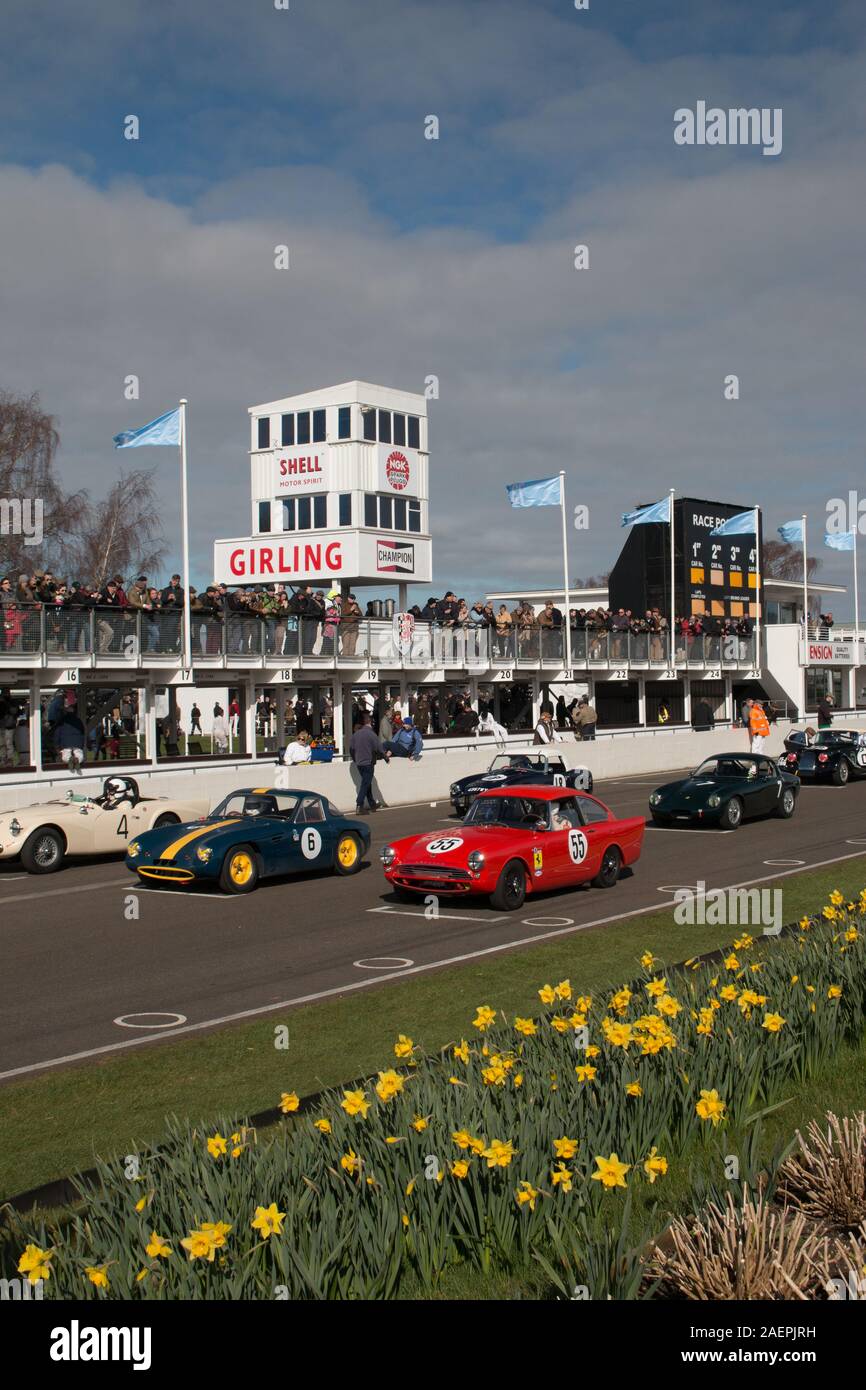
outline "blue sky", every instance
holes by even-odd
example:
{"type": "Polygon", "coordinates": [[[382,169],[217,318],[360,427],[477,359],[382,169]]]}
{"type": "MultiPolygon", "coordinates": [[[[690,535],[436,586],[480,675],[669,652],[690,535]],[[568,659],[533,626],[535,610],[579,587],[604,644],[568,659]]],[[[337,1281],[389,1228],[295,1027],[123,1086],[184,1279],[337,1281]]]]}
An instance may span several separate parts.
{"type": "MultiPolygon", "coordinates": [[[[417,390],[429,372],[440,376],[441,398],[431,406],[435,588],[461,587],[471,599],[488,588],[555,580],[547,517],[508,513],[503,484],[566,466],[570,497],[590,506],[591,530],[574,538],[573,571],[608,569],[619,545],[619,512],[668,489],[763,503],[766,531],[806,509],[817,536],[829,497],[863,491],[864,20],[860,2],[664,0],[593,0],[585,13],[566,0],[296,0],[282,13],[267,0],[122,3],[6,0],[0,74],[0,296],[7,389],[38,392],[59,418],[64,481],[98,491],[117,463],[109,438],[189,395],[194,489],[193,545],[198,579],[207,579],[212,536],[231,533],[246,499],[246,408],[250,403],[357,376],[417,390]],[[775,160],[752,148],[677,148],[672,137],[674,109],[707,104],[784,108],[784,149],[775,160]],[[276,283],[267,252],[280,240],[293,248],[290,283],[276,283]],[[120,385],[127,371],[142,376],[142,400],[131,415],[120,385]],[[721,380],[730,371],[741,376],[741,401],[724,403],[721,380]],[[590,244],[591,270],[574,272],[572,246],[590,244]],[[123,118],[140,116],[140,141],[122,139],[123,118]],[[440,140],[423,140],[425,115],[439,116],[440,140]]],[[[161,464],[169,541],[176,541],[172,470],[161,464]]],[[[827,551],[823,574],[845,579],[847,563],[827,551]]]]}

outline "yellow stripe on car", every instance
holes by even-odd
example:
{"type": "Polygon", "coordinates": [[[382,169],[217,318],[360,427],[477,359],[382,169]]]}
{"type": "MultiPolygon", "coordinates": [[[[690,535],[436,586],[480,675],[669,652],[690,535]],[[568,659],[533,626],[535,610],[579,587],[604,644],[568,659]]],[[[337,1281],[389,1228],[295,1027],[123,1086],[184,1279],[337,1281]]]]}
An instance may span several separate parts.
{"type": "Polygon", "coordinates": [[[234,823],[239,818],[233,817],[222,821],[208,824],[200,827],[182,836],[168,846],[158,857],[163,860],[170,860],[175,858],[180,851],[190,843],[214,831],[234,823]]]}

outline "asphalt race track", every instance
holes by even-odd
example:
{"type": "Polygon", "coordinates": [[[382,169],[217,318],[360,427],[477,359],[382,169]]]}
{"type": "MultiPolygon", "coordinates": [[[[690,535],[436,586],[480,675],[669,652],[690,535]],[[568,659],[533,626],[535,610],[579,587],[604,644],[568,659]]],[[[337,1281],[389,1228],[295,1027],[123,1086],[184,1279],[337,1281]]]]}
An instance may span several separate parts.
{"type": "MultiPolygon", "coordinates": [[[[794,819],[747,822],[737,832],[647,828],[643,855],[634,871],[609,892],[584,887],[530,898],[521,913],[498,915],[483,900],[441,904],[438,920],[427,919],[423,907],[396,901],[385,883],[377,853],[390,838],[452,824],[449,802],[383,810],[369,817],[374,839],[366,864],[354,878],[317,875],[266,883],[247,897],[140,887],[119,859],[101,859],[41,878],[26,875],[15,865],[0,867],[0,927],[4,968],[4,1006],[0,1023],[0,1080],[39,1074],[50,1066],[109,1055],[157,1038],[191,1036],[204,1029],[501,950],[591,928],[671,902],[674,889],[704,880],[710,889],[754,884],[775,876],[866,855],[866,783],[802,788],[794,819]],[[128,920],[124,910],[131,894],[138,900],[139,920],[128,920]]],[[[596,793],[622,816],[646,812],[649,792],[659,779],[644,777],[597,783],[596,793]]]]}

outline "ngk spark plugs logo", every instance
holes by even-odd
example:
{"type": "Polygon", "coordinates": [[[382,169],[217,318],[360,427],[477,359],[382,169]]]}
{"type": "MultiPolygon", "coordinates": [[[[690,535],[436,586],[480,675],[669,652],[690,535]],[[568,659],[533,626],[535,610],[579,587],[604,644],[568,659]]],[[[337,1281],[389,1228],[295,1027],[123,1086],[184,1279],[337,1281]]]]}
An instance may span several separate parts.
{"type": "Polygon", "coordinates": [[[387,457],[385,463],[385,473],[386,479],[390,486],[399,492],[405,490],[410,480],[410,466],[408,460],[404,454],[398,450],[394,450],[387,457]]]}
{"type": "Polygon", "coordinates": [[[376,571],[381,572],[411,574],[415,573],[414,544],[400,541],[387,541],[378,539],[376,543],[376,571]]]}

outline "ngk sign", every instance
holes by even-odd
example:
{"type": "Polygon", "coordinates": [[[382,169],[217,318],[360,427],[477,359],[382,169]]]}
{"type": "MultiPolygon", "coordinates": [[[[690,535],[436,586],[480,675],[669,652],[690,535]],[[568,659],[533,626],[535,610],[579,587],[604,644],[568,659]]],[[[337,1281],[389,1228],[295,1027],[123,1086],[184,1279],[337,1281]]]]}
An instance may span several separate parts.
{"type": "Polygon", "coordinates": [[[272,467],[273,490],[275,496],[301,494],[314,491],[324,491],[328,489],[328,458],[326,445],[308,445],[274,451],[272,467]]]}
{"type": "Polygon", "coordinates": [[[853,665],[855,660],[854,643],[850,641],[817,640],[806,643],[804,647],[804,664],[809,666],[816,665],[853,665]]]}

